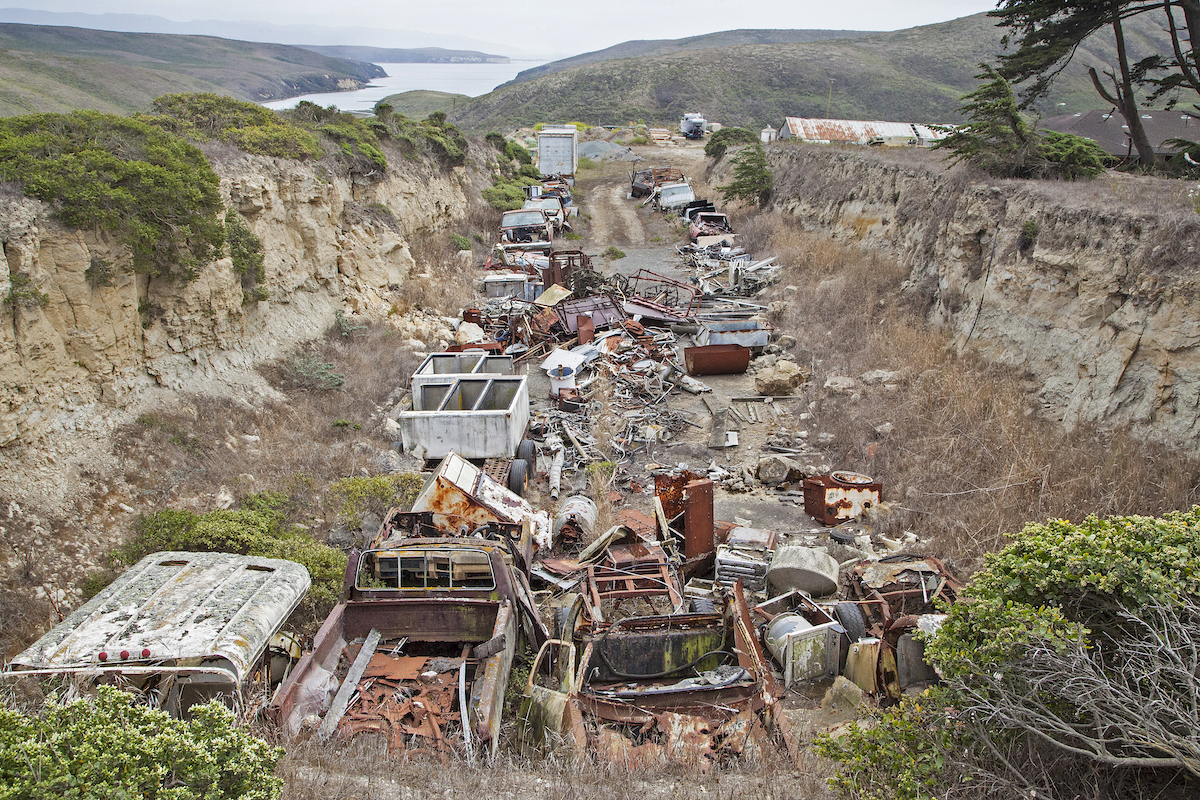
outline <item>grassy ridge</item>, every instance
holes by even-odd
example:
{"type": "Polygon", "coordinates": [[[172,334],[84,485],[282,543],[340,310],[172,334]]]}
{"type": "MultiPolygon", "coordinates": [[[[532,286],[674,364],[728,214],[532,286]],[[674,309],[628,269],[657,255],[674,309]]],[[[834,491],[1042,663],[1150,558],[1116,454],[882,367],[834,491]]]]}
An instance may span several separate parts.
{"type": "MultiPolygon", "coordinates": [[[[714,47],[601,62],[568,68],[533,80],[506,85],[449,114],[454,123],[473,132],[525,126],[541,121],[580,120],[596,124],[619,124],[629,120],[673,122],[687,112],[699,112],[726,125],[754,127],[779,126],[785,116],[877,119],[934,123],[959,121],[960,97],[977,87],[978,64],[1002,53],[1002,32],[987,15],[979,14],[947,22],[893,32],[815,42],[714,47]]],[[[1114,49],[1109,32],[1102,32],[1079,48],[1074,63],[1060,76],[1053,93],[1038,106],[1043,115],[1088,109],[1101,104],[1086,75],[1087,66],[1112,63],[1114,49]]],[[[1148,14],[1126,22],[1133,59],[1170,48],[1159,23],[1148,14]]]]}
{"type": "Polygon", "coordinates": [[[119,114],[148,109],[153,99],[170,92],[215,92],[258,101],[360,85],[383,72],[374,65],[335,59],[297,47],[234,41],[212,37],[127,33],[47,26],[0,24],[0,116],[39,112],[61,112],[87,108],[119,114]]]}
{"type": "Polygon", "coordinates": [[[700,49],[765,44],[796,43],[821,41],[829,39],[855,38],[870,34],[862,31],[836,30],[808,30],[740,29],[713,33],[673,40],[636,40],[624,42],[611,47],[562,59],[522,71],[511,81],[503,86],[513,85],[577,66],[618,59],[652,56],[700,49]]]}
{"type": "Polygon", "coordinates": [[[425,119],[429,114],[440,111],[450,114],[460,106],[467,106],[473,99],[466,95],[427,90],[414,90],[388,96],[379,101],[382,104],[390,104],[396,114],[401,114],[412,119],[425,119]]]}

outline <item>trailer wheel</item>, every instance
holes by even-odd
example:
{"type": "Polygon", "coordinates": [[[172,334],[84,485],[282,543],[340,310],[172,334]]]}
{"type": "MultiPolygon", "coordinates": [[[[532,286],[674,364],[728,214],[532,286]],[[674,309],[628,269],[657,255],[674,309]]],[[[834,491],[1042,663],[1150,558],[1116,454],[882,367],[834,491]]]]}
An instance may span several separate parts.
{"type": "Polygon", "coordinates": [[[519,444],[515,454],[515,458],[523,460],[528,464],[531,471],[536,468],[536,445],[532,440],[524,439],[519,444]]]}
{"type": "Polygon", "coordinates": [[[851,602],[839,602],[835,608],[835,614],[840,624],[846,631],[850,642],[856,642],[866,637],[866,624],[861,610],[857,603],[851,602]]]}
{"type": "Polygon", "coordinates": [[[519,496],[523,496],[527,487],[529,466],[527,461],[523,459],[514,459],[511,463],[507,480],[507,488],[519,496]]]}

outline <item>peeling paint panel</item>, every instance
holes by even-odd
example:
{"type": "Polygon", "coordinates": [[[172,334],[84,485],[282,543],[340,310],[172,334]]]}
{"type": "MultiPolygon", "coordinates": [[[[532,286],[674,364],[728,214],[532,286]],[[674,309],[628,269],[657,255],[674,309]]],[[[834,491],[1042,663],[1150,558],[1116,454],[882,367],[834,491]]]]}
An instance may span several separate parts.
{"type": "Polygon", "coordinates": [[[12,661],[10,668],[63,671],[100,670],[120,672],[121,668],[186,662],[225,662],[240,684],[309,588],[310,581],[306,568],[291,561],[216,553],[170,552],[148,555],[12,661]]]}

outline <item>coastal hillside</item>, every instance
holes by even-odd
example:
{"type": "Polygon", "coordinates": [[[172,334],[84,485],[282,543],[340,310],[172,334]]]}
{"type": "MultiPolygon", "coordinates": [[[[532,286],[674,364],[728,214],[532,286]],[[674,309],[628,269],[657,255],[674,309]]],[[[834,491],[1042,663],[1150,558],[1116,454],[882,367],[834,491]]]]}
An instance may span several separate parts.
{"type": "MultiPolygon", "coordinates": [[[[785,116],[904,120],[931,123],[960,121],[961,96],[976,88],[980,62],[992,62],[1003,51],[1002,32],[985,13],[946,22],[893,32],[811,42],[721,46],[625,58],[573,66],[534,79],[506,85],[449,114],[453,122],[470,131],[503,130],[544,121],[580,121],[596,124],[619,124],[630,120],[669,123],[692,111],[727,125],[778,127],[785,116]]],[[[1042,114],[1092,108],[1099,102],[1087,77],[1086,67],[1112,64],[1111,35],[1103,31],[1084,44],[1037,109],[1042,114]]],[[[1163,24],[1147,13],[1125,23],[1132,60],[1170,50],[1163,24]]]]}
{"type": "Polygon", "coordinates": [[[618,59],[658,56],[674,53],[712,48],[737,47],[751,45],[813,42],[833,39],[854,38],[869,35],[869,32],[845,30],[815,30],[739,29],[671,40],[664,39],[627,41],[610,47],[557,60],[522,71],[504,86],[512,85],[579,66],[618,59]]]}
{"type": "Polygon", "coordinates": [[[430,63],[447,64],[488,63],[509,63],[510,59],[506,56],[490,54],[477,51],[455,50],[436,47],[416,48],[390,48],[346,45],[301,45],[305,49],[331,57],[371,63],[430,63]]]}
{"type": "Polygon", "coordinates": [[[163,94],[187,91],[218,93],[261,102],[306,93],[361,88],[371,79],[385,75],[382,69],[371,64],[330,57],[298,47],[237,41],[204,36],[126,33],[40,25],[0,24],[0,116],[85,109],[122,113],[148,110],[153,99],[163,94]]]}

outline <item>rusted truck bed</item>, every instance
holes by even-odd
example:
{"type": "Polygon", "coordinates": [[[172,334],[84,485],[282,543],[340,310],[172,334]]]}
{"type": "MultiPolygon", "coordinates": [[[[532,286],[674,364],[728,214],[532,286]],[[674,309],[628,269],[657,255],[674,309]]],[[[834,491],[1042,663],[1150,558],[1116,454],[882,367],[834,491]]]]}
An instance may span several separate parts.
{"type": "Polygon", "coordinates": [[[347,600],[335,607],[316,636],[312,651],[301,661],[272,704],[272,715],[290,736],[321,720],[318,736],[345,739],[368,732],[384,736],[392,752],[425,752],[439,755],[494,751],[498,738],[504,695],[519,636],[518,613],[511,572],[498,545],[471,539],[413,539],[394,546],[353,555],[348,570],[347,600]],[[466,707],[466,731],[461,718],[466,707]],[[371,652],[359,657],[365,645],[371,652]]]}

